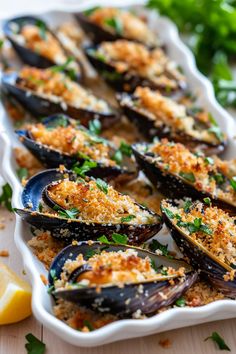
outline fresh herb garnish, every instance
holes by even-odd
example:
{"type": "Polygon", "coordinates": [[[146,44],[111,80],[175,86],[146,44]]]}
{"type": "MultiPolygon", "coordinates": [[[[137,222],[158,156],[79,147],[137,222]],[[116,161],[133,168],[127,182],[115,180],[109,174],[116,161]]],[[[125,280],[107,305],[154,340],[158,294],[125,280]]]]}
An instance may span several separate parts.
{"type": "Polygon", "coordinates": [[[128,156],[126,157],[131,157],[132,153],[132,149],[131,146],[123,141],[120,144],[119,148],[117,149],[115,153],[112,157],[113,160],[119,165],[121,164],[123,159],[123,155],[128,156]]]}
{"type": "Polygon", "coordinates": [[[212,332],[212,335],[206,338],[204,341],[206,341],[210,339],[215,342],[218,346],[218,347],[220,350],[224,350],[231,351],[231,350],[225,342],[223,338],[216,332],[212,332]]]}
{"type": "Polygon", "coordinates": [[[128,222],[134,219],[135,218],[137,217],[134,215],[129,215],[125,217],[122,217],[121,220],[122,224],[124,222],[128,222]]]}
{"type": "Polygon", "coordinates": [[[212,234],[212,230],[205,224],[202,223],[202,218],[195,218],[193,222],[184,222],[181,220],[180,219],[177,223],[177,226],[185,228],[189,231],[190,234],[201,231],[202,232],[207,234],[210,235],[212,234]]]}
{"type": "Polygon", "coordinates": [[[4,43],[4,39],[0,39],[0,51],[3,47],[4,43]]]}
{"type": "Polygon", "coordinates": [[[158,268],[155,263],[153,259],[150,259],[150,263],[152,268],[157,272],[158,272],[158,268]]]}
{"type": "Polygon", "coordinates": [[[46,32],[47,30],[45,23],[39,19],[38,19],[35,24],[36,24],[36,25],[39,29],[39,33],[41,38],[44,40],[48,39],[47,38],[46,32]]]}
{"type": "Polygon", "coordinates": [[[69,68],[70,63],[76,60],[75,59],[75,58],[71,56],[69,57],[68,57],[64,64],[60,65],[56,65],[51,67],[50,70],[55,73],[60,72],[64,72],[65,70],[65,74],[70,77],[71,80],[75,80],[76,76],[75,70],[71,68],[69,68]]]}
{"type": "Polygon", "coordinates": [[[113,233],[112,235],[112,239],[115,243],[122,244],[126,245],[128,241],[128,239],[127,235],[123,234],[113,233]]]}
{"type": "Polygon", "coordinates": [[[223,141],[224,139],[224,135],[221,130],[219,126],[213,126],[207,130],[209,131],[207,132],[213,133],[219,141],[223,141]]]}
{"type": "Polygon", "coordinates": [[[204,160],[204,161],[206,164],[207,165],[213,165],[214,163],[214,162],[213,158],[209,157],[205,157],[204,160]]]}
{"type": "Polygon", "coordinates": [[[94,256],[97,252],[96,250],[91,249],[87,251],[85,255],[86,258],[88,259],[94,256]]]}
{"type": "Polygon", "coordinates": [[[91,121],[89,121],[89,131],[94,134],[97,135],[99,135],[101,132],[101,124],[100,120],[96,119],[95,119],[91,121]]]}
{"type": "Polygon", "coordinates": [[[122,77],[123,76],[119,73],[114,71],[115,72],[110,72],[106,70],[102,70],[101,73],[101,74],[106,80],[111,81],[116,81],[121,79],[122,77]]]}
{"type": "Polygon", "coordinates": [[[220,185],[224,183],[225,179],[225,177],[220,173],[215,173],[217,174],[213,175],[213,177],[218,185],[220,185]]]}
{"type": "Polygon", "coordinates": [[[111,159],[114,160],[119,166],[122,162],[123,158],[122,152],[118,149],[114,154],[111,159]]]}
{"type": "Polygon", "coordinates": [[[41,202],[38,204],[38,211],[41,212],[42,212],[43,208],[43,206],[41,202]]]}
{"type": "Polygon", "coordinates": [[[184,205],[184,212],[187,213],[190,211],[190,207],[192,206],[192,202],[190,200],[186,200],[185,204],[184,205]]]}
{"type": "Polygon", "coordinates": [[[115,17],[111,17],[113,18],[109,18],[105,19],[104,23],[108,26],[113,28],[115,32],[116,33],[120,35],[122,34],[123,30],[123,25],[119,18],[115,17]]]}
{"type": "Polygon", "coordinates": [[[98,239],[97,237],[97,241],[102,242],[100,243],[110,244],[110,242],[105,235],[100,236],[98,239]]]}
{"type": "Polygon", "coordinates": [[[0,196],[0,205],[4,206],[5,207],[10,211],[12,211],[13,210],[11,204],[12,193],[12,189],[10,185],[7,182],[6,184],[2,186],[2,194],[0,196]]]}
{"type": "Polygon", "coordinates": [[[149,247],[152,252],[157,252],[155,251],[160,250],[163,256],[167,256],[171,258],[173,257],[169,255],[168,246],[169,245],[164,245],[159,242],[158,240],[154,239],[154,241],[153,239],[149,245],[149,247]]]}
{"type": "Polygon", "coordinates": [[[72,168],[73,172],[75,172],[78,176],[85,177],[85,174],[91,170],[93,168],[97,167],[97,163],[94,161],[90,161],[86,160],[80,167],[78,164],[75,164],[72,168]]]}
{"type": "Polygon", "coordinates": [[[28,333],[25,337],[28,343],[25,344],[25,348],[26,348],[28,354],[44,354],[46,350],[46,345],[32,334],[33,333],[28,333]]]}
{"type": "Polygon", "coordinates": [[[233,176],[230,180],[230,184],[233,189],[234,189],[235,192],[236,190],[236,176],[233,176]]]}
{"type": "Polygon", "coordinates": [[[186,173],[188,172],[182,172],[182,170],[179,174],[181,177],[190,182],[193,183],[196,181],[194,174],[191,172],[186,173]]]}
{"type": "Polygon", "coordinates": [[[68,123],[68,120],[66,116],[62,115],[58,115],[57,118],[51,121],[50,121],[46,124],[46,128],[50,130],[51,130],[58,127],[67,127],[68,123]]]}
{"type": "Polygon", "coordinates": [[[54,206],[54,208],[53,209],[57,211],[60,216],[65,218],[72,219],[76,218],[80,212],[77,208],[72,208],[68,210],[65,209],[65,210],[60,209],[58,206],[54,206]]]}
{"type": "Polygon", "coordinates": [[[175,303],[176,306],[180,307],[184,307],[186,304],[186,302],[184,298],[182,297],[181,297],[178,299],[177,300],[175,303]]]}
{"type": "Polygon", "coordinates": [[[176,216],[175,215],[172,211],[167,208],[162,208],[162,211],[166,214],[168,218],[172,219],[176,216]]]}
{"type": "Polygon", "coordinates": [[[211,205],[211,199],[208,197],[207,197],[203,199],[204,203],[208,205],[211,205]]]}
{"type": "Polygon", "coordinates": [[[84,11],[83,13],[85,16],[89,16],[95,12],[97,10],[101,8],[100,6],[96,6],[94,7],[84,11]]]}
{"type": "Polygon", "coordinates": [[[99,178],[96,179],[96,184],[99,189],[105,194],[108,194],[108,184],[103,180],[99,178]]]}
{"type": "Polygon", "coordinates": [[[89,331],[93,331],[94,329],[94,328],[91,323],[87,320],[84,320],[83,323],[83,325],[87,327],[89,330],[89,331]]]}
{"type": "Polygon", "coordinates": [[[24,178],[25,180],[28,176],[28,169],[26,168],[21,167],[21,169],[20,167],[17,171],[17,174],[21,182],[24,178]]]}

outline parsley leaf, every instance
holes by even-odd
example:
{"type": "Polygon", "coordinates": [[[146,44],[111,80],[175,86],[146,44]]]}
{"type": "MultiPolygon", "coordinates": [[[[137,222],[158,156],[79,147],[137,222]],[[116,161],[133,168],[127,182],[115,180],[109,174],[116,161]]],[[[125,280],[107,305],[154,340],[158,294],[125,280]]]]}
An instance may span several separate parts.
{"type": "Polygon", "coordinates": [[[184,205],[184,212],[187,213],[190,211],[190,207],[192,206],[192,202],[189,200],[187,200],[184,205]]]}
{"type": "Polygon", "coordinates": [[[108,194],[108,184],[103,180],[99,178],[96,179],[96,184],[97,186],[103,193],[108,194]]]}
{"type": "Polygon", "coordinates": [[[74,80],[76,78],[76,74],[74,70],[75,69],[68,68],[71,62],[75,61],[75,58],[71,56],[69,57],[68,57],[64,64],[52,66],[50,69],[53,73],[61,72],[65,71],[65,74],[70,77],[71,80],[74,80]]]}
{"type": "Polygon", "coordinates": [[[119,166],[122,162],[123,158],[122,152],[118,149],[114,154],[111,159],[114,160],[119,166]]]}
{"type": "Polygon", "coordinates": [[[100,243],[110,244],[110,242],[105,235],[100,236],[98,239],[97,237],[97,241],[102,242],[100,243]]]}
{"type": "Polygon", "coordinates": [[[120,35],[122,34],[123,30],[123,25],[119,18],[115,17],[111,17],[113,18],[109,18],[105,19],[104,23],[108,26],[113,28],[115,32],[116,33],[120,35]]]}
{"type": "Polygon", "coordinates": [[[97,135],[99,135],[101,132],[101,124],[100,120],[96,119],[95,119],[91,121],[89,121],[89,131],[94,134],[97,135]]]}
{"type": "Polygon", "coordinates": [[[180,176],[189,182],[194,183],[196,180],[194,174],[192,172],[186,173],[181,171],[179,174],[180,176]]]}
{"type": "Polygon", "coordinates": [[[23,167],[19,168],[17,171],[17,174],[21,182],[24,178],[25,180],[28,176],[28,169],[26,168],[21,168],[23,167]]]}
{"type": "Polygon", "coordinates": [[[161,251],[163,256],[167,256],[172,258],[173,257],[169,255],[168,246],[169,245],[164,245],[159,242],[158,240],[154,239],[154,241],[153,239],[149,245],[149,247],[152,252],[156,252],[156,250],[160,250],[161,251]]]}
{"type": "Polygon", "coordinates": [[[179,307],[184,307],[186,304],[186,302],[184,298],[182,297],[180,297],[180,298],[176,300],[175,305],[179,307]]]}
{"type": "Polygon", "coordinates": [[[121,218],[121,222],[128,222],[134,219],[135,218],[137,217],[134,215],[129,215],[125,217],[123,217],[121,218]]]}
{"type": "Polygon", "coordinates": [[[173,219],[175,216],[175,215],[172,211],[167,208],[162,208],[162,211],[166,214],[169,219],[173,219]]]}
{"type": "Polygon", "coordinates": [[[0,196],[0,205],[2,205],[8,209],[10,211],[12,211],[13,210],[11,204],[12,193],[12,189],[10,185],[7,182],[6,184],[2,186],[2,194],[0,196]]]}
{"type": "Polygon", "coordinates": [[[67,127],[68,123],[68,121],[67,117],[61,114],[62,115],[57,115],[56,119],[52,119],[54,120],[48,122],[47,124],[46,122],[46,126],[48,130],[51,130],[58,127],[67,127]]]}
{"type": "Polygon", "coordinates": [[[213,165],[214,163],[214,162],[213,158],[209,157],[205,157],[204,160],[204,161],[206,164],[207,165],[213,165]]]}
{"type": "Polygon", "coordinates": [[[100,6],[96,6],[94,7],[84,11],[83,14],[86,16],[90,16],[91,15],[97,10],[101,8],[100,6]]]}
{"type": "Polygon", "coordinates": [[[53,209],[57,211],[60,216],[65,218],[72,219],[76,218],[80,212],[77,208],[72,208],[68,210],[64,210],[60,209],[56,204],[53,209]]]}
{"type": "Polygon", "coordinates": [[[212,335],[206,338],[204,341],[206,341],[210,339],[215,342],[218,346],[220,350],[224,350],[231,351],[231,350],[225,342],[223,338],[216,332],[212,332],[212,335]]]}
{"type": "Polygon", "coordinates": [[[32,334],[33,333],[28,333],[25,337],[28,343],[25,344],[25,348],[26,348],[28,354],[44,354],[46,350],[46,345],[32,334]]]}
{"type": "Polygon", "coordinates": [[[211,205],[211,199],[208,197],[207,197],[203,199],[204,203],[208,205],[211,205]]]}
{"type": "Polygon", "coordinates": [[[39,33],[41,38],[44,40],[48,39],[47,38],[46,32],[47,30],[45,23],[42,20],[38,19],[35,24],[36,24],[36,25],[39,29],[39,33]]]}
{"type": "Polygon", "coordinates": [[[112,239],[115,243],[122,244],[126,245],[128,241],[128,239],[127,235],[123,234],[113,233],[112,235],[112,239]]]}
{"type": "Polygon", "coordinates": [[[83,323],[83,325],[87,327],[89,330],[89,331],[93,331],[94,329],[93,325],[91,324],[92,323],[87,320],[84,320],[83,323]]]}
{"type": "Polygon", "coordinates": [[[129,157],[131,157],[132,153],[132,149],[130,145],[123,141],[120,144],[119,150],[125,155],[129,157]]]}
{"type": "Polygon", "coordinates": [[[230,178],[230,183],[231,187],[235,190],[233,191],[236,191],[236,176],[233,176],[231,180],[230,178]]]}
{"type": "Polygon", "coordinates": [[[83,166],[78,166],[76,163],[72,168],[73,172],[75,172],[78,176],[85,177],[85,174],[93,168],[97,167],[97,163],[94,161],[90,161],[86,160],[82,165],[83,166]]]}

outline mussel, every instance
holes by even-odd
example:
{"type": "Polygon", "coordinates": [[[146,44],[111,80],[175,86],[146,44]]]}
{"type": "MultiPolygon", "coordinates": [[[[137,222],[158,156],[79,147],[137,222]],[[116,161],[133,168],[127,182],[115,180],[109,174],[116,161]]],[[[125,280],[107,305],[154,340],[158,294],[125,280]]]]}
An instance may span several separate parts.
{"type": "Polygon", "coordinates": [[[65,70],[73,70],[75,78],[79,79],[81,75],[81,68],[75,61],[68,63],[68,55],[64,48],[55,34],[50,30],[45,22],[40,18],[29,16],[23,16],[10,19],[5,22],[3,29],[5,35],[12,45],[18,55],[25,64],[41,68],[47,68],[56,65],[65,65],[66,62],[65,70]]]}
{"type": "Polygon", "coordinates": [[[136,172],[134,168],[133,170],[118,165],[114,159],[116,151],[115,147],[108,141],[92,133],[84,127],[77,124],[78,122],[62,114],[57,114],[46,118],[40,123],[28,125],[26,129],[22,130],[16,130],[16,134],[27,149],[48,168],[56,168],[62,165],[69,169],[73,167],[78,169],[85,164],[87,168],[91,167],[91,175],[108,179],[114,179],[118,177],[119,181],[123,179],[127,180],[136,177],[136,172]]]}
{"type": "Polygon", "coordinates": [[[199,150],[203,151],[209,155],[221,153],[224,149],[226,145],[226,138],[211,115],[199,109],[195,112],[187,109],[184,105],[178,103],[171,98],[165,97],[158,92],[146,87],[137,87],[133,94],[123,93],[117,95],[119,103],[125,114],[138,128],[141,133],[151,142],[154,137],[163,138],[167,138],[174,141],[182,143],[187,146],[192,150],[199,150]]]}
{"type": "Polygon", "coordinates": [[[87,56],[92,65],[96,68],[105,80],[118,91],[132,92],[138,86],[146,86],[151,88],[160,90],[162,92],[170,95],[186,89],[186,82],[184,77],[177,68],[177,65],[167,57],[161,48],[149,49],[141,44],[126,40],[118,40],[113,42],[103,42],[96,46],[87,47],[85,50],[87,56]]]}
{"type": "Polygon", "coordinates": [[[197,270],[200,270],[203,275],[216,287],[224,294],[231,297],[236,297],[236,218],[229,216],[226,212],[219,208],[212,206],[208,197],[204,203],[197,201],[193,202],[187,198],[184,204],[183,200],[163,200],[161,203],[161,208],[164,220],[170,231],[173,238],[180,249],[188,258],[188,262],[197,270]]]}
{"type": "Polygon", "coordinates": [[[148,315],[152,314],[162,307],[173,304],[197,279],[197,273],[192,270],[186,263],[178,260],[171,260],[165,257],[157,255],[140,248],[114,244],[107,244],[88,241],[90,242],[81,242],[76,245],[71,245],[62,250],[53,261],[49,274],[49,283],[50,289],[55,289],[51,292],[55,298],[62,298],[77,304],[86,306],[98,311],[114,313],[120,317],[128,317],[136,312],[148,315]]]}
{"type": "Polygon", "coordinates": [[[87,35],[92,39],[93,43],[97,44],[104,41],[114,41],[118,39],[126,39],[139,42],[149,47],[155,47],[160,45],[160,42],[156,34],[151,31],[143,20],[133,13],[129,11],[117,8],[107,7],[97,7],[75,14],[75,16],[80,25],[87,35]]]}
{"type": "Polygon", "coordinates": [[[7,96],[9,95],[16,99],[22,106],[34,115],[38,117],[43,117],[57,113],[67,113],[71,118],[79,119],[81,124],[87,126],[90,120],[99,119],[103,127],[107,127],[119,118],[117,113],[109,105],[106,101],[95,96],[77,83],[73,81],[64,73],[55,71],[51,68],[45,69],[40,69],[29,67],[25,67],[17,74],[16,72],[4,73],[2,77],[2,85],[3,93],[7,96]]]}
{"type": "Polygon", "coordinates": [[[63,170],[51,169],[42,172],[29,179],[22,193],[22,202],[24,209],[16,208],[16,212],[27,222],[36,228],[50,231],[52,236],[63,240],[69,243],[72,239],[81,240],[96,239],[102,235],[106,235],[110,240],[114,233],[125,234],[130,244],[140,244],[155,235],[162,228],[162,221],[159,215],[138,204],[128,196],[120,194],[112,187],[107,184],[104,180],[91,178],[81,178],[70,171],[63,170]]]}
{"type": "Polygon", "coordinates": [[[142,143],[134,144],[132,147],[136,161],[139,167],[162,194],[170,198],[177,198],[190,197],[196,200],[210,197],[215,205],[218,205],[232,214],[236,212],[236,167],[234,161],[224,161],[216,157],[214,159],[201,153],[193,153],[183,145],[179,143],[169,142],[166,138],[151,144],[142,143]]]}

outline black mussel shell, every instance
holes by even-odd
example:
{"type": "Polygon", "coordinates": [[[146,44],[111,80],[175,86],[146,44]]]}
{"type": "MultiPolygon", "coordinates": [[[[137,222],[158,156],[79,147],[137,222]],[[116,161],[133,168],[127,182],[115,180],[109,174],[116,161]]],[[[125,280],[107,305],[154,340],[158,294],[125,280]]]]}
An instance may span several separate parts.
{"type": "MultiPolygon", "coordinates": [[[[234,269],[229,266],[225,264],[220,261],[203,246],[181,230],[178,226],[173,223],[171,219],[167,214],[163,206],[163,202],[161,202],[161,209],[164,221],[170,231],[173,238],[177,245],[183,253],[188,259],[188,263],[196,270],[201,271],[201,273],[214,287],[218,288],[221,292],[230,297],[236,297],[236,274],[233,281],[224,281],[224,275],[228,272],[232,271],[234,269]]],[[[167,200],[167,202],[173,205],[177,205],[179,201],[167,200]]]]}
{"type": "MultiPolygon", "coordinates": [[[[126,93],[117,94],[117,99],[124,113],[128,118],[132,122],[135,124],[140,132],[148,141],[152,142],[155,137],[158,137],[159,139],[166,138],[172,141],[178,142],[183,144],[187,146],[190,150],[195,151],[200,150],[208,155],[219,154],[223,152],[226,146],[226,141],[219,142],[218,144],[210,143],[200,140],[195,139],[189,135],[188,135],[183,132],[174,132],[171,128],[164,124],[160,127],[156,127],[153,120],[146,114],[135,106],[135,97],[131,94],[126,93]]],[[[205,128],[208,129],[208,127],[205,128]]]]}
{"type": "MultiPolygon", "coordinates": [[[[16,130],[16,134],[18,135],[19,139],[30,152],[48,168],[56,168],[60,165],[64,165],[68,169],[72,168],[76,164],[83,164],[85,161],[85,159],[76,155],[72,155],[65,153],[63,153],[57,150],[35,141],[31,133],[27,130],[16,130]]],[[[114,166],[106,166],[99,162],[97,162],[97,167],[94,168],[87,174],[96,177],[104,178],[107,180],[116,179],[117,177],[119,181],[125,180],[126,181],[135,178],[136,174],[137,174],[135,170],[132,171],[127,169],[126,167],[114,166]]],[[[72,124],[72,120],[67,116],[63,114],[56,114],[46,118],[42,120],[42,124],[49,128],[52,127],[56,127],[61,125],[66,126],[72,124]]],[[[86,132],[86,128],[78,125],[78,129],[82,129],[86,132]]],[[[111,151],[113,155],[115,152],[115,150],[111,145],[111,151]]]]}
{"type": "MultiPolygon", "coordinates": [[[[171,305],[197,280],[197,274],[184,262],[176,260],[171,260],[139,248],[131,247],[137,251],[140,258],[150,257],[157,268],[163,266],[171,266],[176,269],[183,266],[186,270],[185,277],[179,277],[173,278],[171,284],[167,276],[163,276],[163,279],[156,281],[143,282],[127,284],[122,287],[113,285],[101,287],[99,292],[95,287],[88,287],[66,290],[54,290],[52,295],[56,298],[62,298],[68,301],[81,305],[86,306],[98,311],[114,313],[120,317],[126,317],[139,310],[144,314],[152,314],[162,307],[171,305]]],[[[91,243],[85,242],[81,242],[77,245],[71,245],[62,250],[53,261],[49,274],[49,286],[53,287],[55,279],[60,279],[63,266],[67,260],[74,260],[80,253],[86,258],[87,252],[100,252],[105,248],[106,252],[123,250],[124,251],[130,247],[122,245],[109,245],[97,242],[91,243]]],[[[79,274],[86,272],[87,268],[83,266],[73,271],[77,274],[71,274],[70,280],[72,284],[79,274]]]]}
{"type": "MultiPolygon", "coordinates": [[[[149,210],[150,216],[155,217],[155,222],[151,224],[137,224],[137,225],[125,223],[115,224],[104,224],[84,222],[74,219],[69,219],[59,216],[51,215],[47,213],[39,212],[41,203],[43,197],[49,207],[53,207],[54,205],[47,197],[46,191],[49,185],[60,181],[69,176],[70,180],[76,180],[77,176],[70,171],[62,171],[55,169],[51,169],[39,173],[30,179],[29,180],[24,188],[22,195],[22,203],[24,209],[18,208],[16,210],[17,214],[21,216],[26,222],[38,229],[46,230],[50,231],[52,236],[67,242],[71,242],[72,239],[81,240],[96,239],[104,234],[111,240],[112,234],[115,233],[126,234],[128,237],[128,243],[133,244],[141,244],[156,234],[162,228],[162,221],[159,215],[149,210]]],[[[140,208],[148,210],[144,207],[139,205],[140,208]]]]}
{"type": "Polygon", "coordinates": [[[61,103],[54,102],[49,98],[45,98],[33,92],[20,87],[17,83],[21,80],[16,72],[12,72],[10,73],[4,73],[2,76],[2,88],[3,92],[6,96],[10,95],[32,114],[37,117],[45,117],[53,114],[60,113],[65,113],[69,116],[75,119],[79,119],[82,125],[87,126],[90,120],[99,119],[101,123],[103,128],[111,127],[109,126],[120,118],[119,117],[118,113],[111,109],[111,113],[102,113],[75,107],[74,106],[66,105],[66,107],[62,107],[61,103]]]}
{"type": "Polygon", "coordinates": [[[192,198],[194,200],[201,200],[204,198],[209,197],[214,205],[218,206],[231,214],[235,214],[236,210],[236,206],[216,197],[217,196],[212,195],[207,192],[197,190],[192,183],[189,182],[177,175],[172,174],[166,170],[161,169],[153,160],[154,154],[146,152],[148,148],[148,144],[144,143],[140,143],[132,145],[132,150],[136,161],[138,166],[144,173],[157,189],[164,195],[168,198],[177,199],[188,197],[192,198]]]}
{"type": "Polygon", "coordinates": [[[152,89],[157,89],[164,94],[172,95],[176,95],[178,91],[183,91],[187,89],[186,83],[181,81],[178,84],[178,88],[175,90],[171,90],[165,86],[157,85],[150,79],[139,76],[128,71],[121,73],[117,72],[114,66],[110,63],[106,62],[97,56],[96,55],[97,46],[93,47],[89,47],[85,48],[85,52],[90,62],[107,82],[110,85],[118,92],[134,92],[135,88],[139,86],[148,87],[152,89]]]}
{"type": "MultiPolygon", "coordinates": [[[[45,22],[39,18],[31,16],[25,16],[21,17],[16,17],[6,21],[3,27],[4,34],[11,43],[16,52],[22,61],[26,64],[40,68],[47,68],[57,64],[56,62],[31,50],[23,45],[19,44],[14,36],[20,33],[22,27],[26,24],[41,26],[54,37],[54,38],[59,44],[65,54],[65,57],[68,57],[67,53],[57,37],[49,28],[45,22]],[[14,23],[17,28],[15,32],[13,28],[14,23]]],[[[76,72],[76,79],[79,80],[81,76],[81,69],[78,64],[78,72],[76,72]]]]}

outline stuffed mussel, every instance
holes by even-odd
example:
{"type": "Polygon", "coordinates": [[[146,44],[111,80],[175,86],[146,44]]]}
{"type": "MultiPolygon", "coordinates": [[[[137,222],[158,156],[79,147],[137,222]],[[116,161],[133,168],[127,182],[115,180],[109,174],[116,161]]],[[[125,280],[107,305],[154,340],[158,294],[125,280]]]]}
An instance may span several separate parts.
{"type": "Polygon", "coordinates": [[[88,241],[89,242],[82,242],[77,245],[72,245],[62,250],[52,263],[49,278],[49,284],[53,290],[53,294],[55,298],[62,298],[80,305],[83,305],[102,312],[108,312],[116,314],[121,317],[126,317],[132,315],[137,311],[141,314],[152,314],[162,307],[173,304],[197,279],[197,273],[192,270],[185,262],[170,259],[155,254],[139,248],[122,245],[100,243],[88,241]]]}
{"type": "Polygon", "coordinates": [[[188,199],[184,202],[183,200],[178,201],[162,200],[161,207],[164,219],[176,243],[184,254],[188,257],[188,261],[196,270],[200,270],[205,277],[224,294],[231,297],[236,297],[236,217],[231,217],[228,213],[217,207],[213,207],[209,198],[206,198],[203,203],[199,201],[193,202],[188,199]]]}
{"type": "Polygon", "coordinates": [[[126,39],[139,42],[149,47],[155,47],[160,45],[157,35],[152,32],[144,21],[133,13],[122,9],[107,7],[95,7],[81,13],[76,13],[76,18],[82,28],[90,37],[95,44],[105,41],[113,41],[119,39],[126,39]]]}
{"type": "Polygon", "coordinates": [[[50,231],[52,236],[63,240],[67,242],[73,239],[82,240],[86,240],[92,237],[96,240],[100,235],[106,235],[110,240],[113,233],[118,233],[127,235],[129,244],[140,244],[155,235],[162,228],[162,221],[159,215],[138,204],[129,196],[118,193],[115,189],[100,178],[96,179],[87,177],[84,179],[68,171],[52,169],[41,172],[30,179],[27,183],[23,191],[22,198],[22,202],[24,209],[16,209],[16,212],[27,222],[36,228],[50,231]]]}
{"type": "Polygon", "coordinates": [[[126,115],[138,128],[143,135],[151,142],[154,137],[163,138],[167,138],[174,141],[182,143],[187,146],[192,150],[200,150],[210,154],[217,154],[224,150],[226,143],[226,138],[211,115],[206,112],[199,110],[194,114],[183,105],[178,103],[172,99],[162,95],[157,91],[152,90],[147,87],[137,87],[133,94],[124,93],[117,96],[121,107],[126,115]]]}
{"type": "Polygon", "coordinates": [[[183,145],[179,143],[169,142],[166,138],[151,144],[142,143],[133,145],[133,152],[137,163],[139,167],[156,187],[166,196],[172,198],[177,198],[190,197],[197,200],[206,197],[210,197],[213,203],[227,210],[231,213],[235,213],[236,209],[236,166],[235,161],[224,161],[216,157],[208,157],[201,153],[193,153],[183,145]]]}
{"type": "Polygon", "coordinates": [[[103,127],[110,126],[111,122],[118,119],[117,113],[110,107],[106,101],[97,97],[77,83],[70,79],[67,75],[62,72],[56,71],[52,68],[44,69],[39,69],[31,67],[23,67],[19,73],[13,72],[3,74],[2,81],[2,85],[3,91],[6,95],[10,95],[23,105],[23,107],[32,113],[33,115],[41,117],[57,113],[67,113],[71,118],[79,119],[81,124],[88,125],[89,121],[96,118],[100,120],[103,127]]]}
{"type": "Polygon", "coordinates": [[[81,74],[80,66],[74,61],[69,62],[68,55],[60,42],[56,36],[48,27],[44,21],[38,18],[29,16],[25,16],[23,17],[18,17],[8,20],[3,27],[4,33],[23,62],[29,65],[41,68],[47,68],[56,65],[60,65],[65,66],[65,70],[68,70],[71,74],[73,73],[75,78],[79,78],[81,74]]]}
{"type": "Polygon", "coordinates": [[[132,91],[138,86],[147,86],[154,89],[158,89],[164,93],[169,94],[176,94],[176,92],[186,90],[186,83],[184,75],[182,75],[178,69],[176,64],[167,57],[161,48],[149,49],[145,46],[141,44],[126,40],[118,40],[113,42],[104,42],[94,47],[87,48],[86,51],[88,58],[92,64],[101,74],[104,79],[118,91],[132,91]]]}
{"type": "Polygon", "coordinates": [[[116,151],[115,147],[108,141],[92,133],[82,126],[78,125],[76,120],[73,120],[62,114],[59,114],[45,118],[41,123],[27,125],[26,130],[17,130],[16,132],[20,140],[31,152],[39,160],[48,168],[55,168],[62,164],[67,168],[73,168],[82,174],[91,168],[91,175],[108,179],[114,179],[118,177],[119,182],[123,179],[127,180],[135,177],[136,171],[128,170],[126,166],[122,167],[116,162],[114,158],[116,151]]]}

